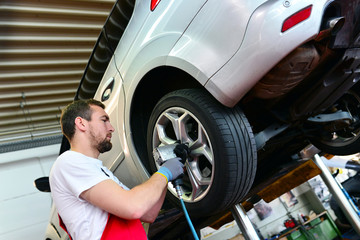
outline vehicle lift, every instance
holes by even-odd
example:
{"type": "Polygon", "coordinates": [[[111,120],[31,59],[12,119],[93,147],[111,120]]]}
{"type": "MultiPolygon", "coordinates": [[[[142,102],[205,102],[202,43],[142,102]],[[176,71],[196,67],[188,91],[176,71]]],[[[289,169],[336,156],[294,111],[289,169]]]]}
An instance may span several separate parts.
{"type": "MultiPolygon", "coordinates": [[[[337,181],[332,175],[326,165],[318,154],[321,151],[311,145],[310,147],[303,150],[299,155],[301,159],[307,162],[296,168],[296,171],[303,172],[313,172],[303,179],[303,182],[315,176],[320,175],[322,179],[337,202],[342,209],[353,228],[360,237],[360,218],[357,212],[356,207],[352,205],[337,181]],[[316,169],[316,171],[312,170],[316,169]]],[[[246,201],[235,205],[230,210],[231,214],[229,213],[223,216],[226,220],[229,215],[232,216],[239,228],[243,236],[247,240],[261,240],[254,226],[248,217],[245,209],[250,209],[246,201]]],[[[167,231],[164,229],[170,229],[179,228],[183,230],[188,228],[187,224],[182,220],[181,213],[177,210],[173,216],[174,220],[170,221],[166,215],[163,220],[158,222],[158,226],[161,226],[162,230],[159,230],[161,236],[165,238],[170,239],[177,235],[171,231],[167,231]]],[[[212,224],[218,224],[216,217],[211,219],[195,221],[195,226],[209,226],[205,223],[212,224]]],[[[266,194],[273,191],[271,187],[260,193],[259,195],[267,201],[270,199],[265,199],[266,194]]],[[[283,180],[287,177],[293,177],[292,172],[289,173],[283,180]]],[[[217,215],[218,219],[223,217],[218,216],[217,215]]],[[[223,220],[218,221],[223,223],[223,220]]]]}
{"type": "MultiPolygon", "coordinates": [[[[350,223],[358,235],[360,235],[360,218],[356,210],[347,197],[324,163],[320,156],[317,153],[312,156],[312,159],[321,171],[320,176],[339,205],[350,223]]],[[[252,224],[245,211],[241,204],[236,204],[231,210],[233,216],[237,224],[243,235],[246,240],[261,240],[257,234],[256,230],[252,224]]]]}

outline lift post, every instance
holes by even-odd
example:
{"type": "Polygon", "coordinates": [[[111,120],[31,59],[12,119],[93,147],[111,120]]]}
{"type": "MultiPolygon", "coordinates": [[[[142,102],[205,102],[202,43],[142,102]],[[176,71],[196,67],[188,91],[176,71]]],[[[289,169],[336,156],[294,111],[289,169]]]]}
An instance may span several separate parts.
{"type": "Polygon", "coordinates": [[[360,235],[360,219],[357,213],[348,200],[338,184],[318,154],[315,154],[313,159],[314,161],[321,170],[322,172],[320,175],[324,182],[344,213],[346,217],[356,232],[360,235]]]}
{"type": "Polygon", "coordinates": [[[245,239],[248,240],[260,240],[255,228],[254,227],[241,204],[235,204],[231,209],[232,214],[245,239]]]}

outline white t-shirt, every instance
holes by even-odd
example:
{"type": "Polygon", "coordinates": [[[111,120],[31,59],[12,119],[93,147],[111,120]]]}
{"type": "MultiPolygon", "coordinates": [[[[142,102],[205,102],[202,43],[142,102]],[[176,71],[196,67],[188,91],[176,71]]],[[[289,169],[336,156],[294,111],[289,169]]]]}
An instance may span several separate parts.
{"type": "Polygon", "coordinates": [[[113,174],[113,173],[104,166],[100,160],[86,156],[80,153],[72,151],[66,151],[58,157],[53,166],[50,173],[50,180],[51,194],[57,210],[66,226],[69,233],[74,240],[96,240],[100,239],[107,222],[108,217],[108,213],[80,198],[80,193],[105,180],[112,179],[122,187],[128,190],[113,174]]]}

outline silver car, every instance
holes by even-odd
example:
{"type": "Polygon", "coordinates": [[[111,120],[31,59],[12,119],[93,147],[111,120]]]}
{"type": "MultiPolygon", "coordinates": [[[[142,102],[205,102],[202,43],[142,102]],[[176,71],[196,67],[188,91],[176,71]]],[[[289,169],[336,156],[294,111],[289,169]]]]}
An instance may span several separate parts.
{"type": "MultiPolygon", "coordinates": [[[[262,188],[286,173],[283,166],[295,166],[300,164],[298,152],[310,144],[329,154],[351,154],[359,151],[360,143],[359,132],[360,126],[359,68],[360,24],[358,10],[360,6],[358,0],[221,0],[174,1],[170,0],[123,0],[116,3],[100,35],[85,71],[75,99],[95,98],[103,102],[116,130],[112,140],[114,148],[100,157],[104,162],[126,186],[132,187],[144,181],[159,168],[152,155],[153,149],[159,146],[179,142],[189,144],[191,160],[187,162],[183,188],[185,202],[191,216],[200,217],[209,216],[223,212],[235,204],[253,197],[262,188]]],[[[168,201],[178,204],[175,192],[169,183],[168,201]]],[[[68,150],[68,145],[64,140],[62,151],[68,150]]]]}

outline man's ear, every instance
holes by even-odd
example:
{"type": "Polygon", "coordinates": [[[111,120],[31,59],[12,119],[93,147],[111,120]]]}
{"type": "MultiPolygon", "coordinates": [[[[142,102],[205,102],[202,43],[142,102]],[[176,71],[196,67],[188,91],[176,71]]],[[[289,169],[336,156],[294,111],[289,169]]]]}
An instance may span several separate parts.
{"type": "Polygon", "coordinates": [[[86,120],[80,117],[77,117],[75,120],[75,124],[77,128],[81,131],[85,131],[87,126],[86,120]]]}

